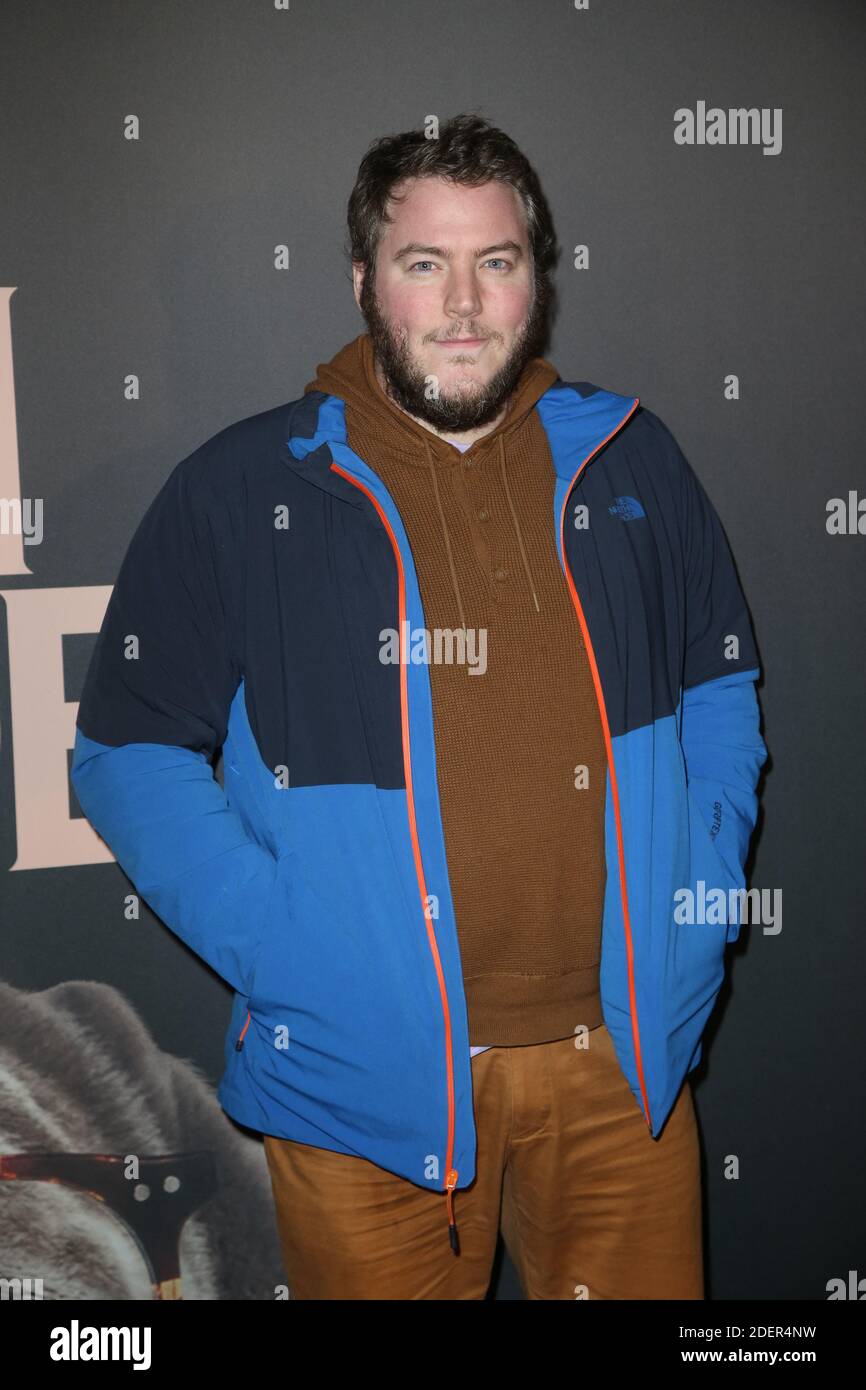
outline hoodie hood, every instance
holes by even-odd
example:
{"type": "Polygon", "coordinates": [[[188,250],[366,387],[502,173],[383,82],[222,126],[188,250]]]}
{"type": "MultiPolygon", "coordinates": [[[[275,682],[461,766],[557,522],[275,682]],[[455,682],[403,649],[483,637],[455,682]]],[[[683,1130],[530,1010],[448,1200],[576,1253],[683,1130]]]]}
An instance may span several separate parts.
{"type": "MultiPolygon", "coordinates": [[[[383,391],[375,372],[372,338],[365,332],[345,346],[328,362],[317,365],[315,378],[305,386],[304,392],[319,391],[340,398],[358,414],[375,417],[379,431],[387,434],[389,447],[409,461],[426,467],[426,456],[446,464],[458,463],[462,454],[455,447],[413,419],[395,404],[383,391]]],[[[496,427],[472,446],[480,457],[502,437],[506,440],[523,422],[538,400],[559,376],[557,371],[545,358],[535,357],[527,363],[512,396],[506,415],[496,427]]]]}
{"type": "MultiPolygon", "coordinates": [[[[386,448],[408,466],[427,468],[436,504],[461,626],[465,628],[465,615],[446,517],[440,498],[438,474],[444,469],[460,465],[461,451],[410,417],[386,395],[376,376],[371,336],[365,332],[341,349],[329,362],[317,365],[315,378],[305,386],[305,394],[316,390],[344,401],[349,409],[372,421],[386,448]]],[[[477,458],[497,451],[502,482],[534,608],[541,611],[518,517],[508,486],[506,460],[510,442],[540,398],[560,376],[556,369],[545,358],[535,357],[526,364],[501,422],[471,446],[477,458]]]]}

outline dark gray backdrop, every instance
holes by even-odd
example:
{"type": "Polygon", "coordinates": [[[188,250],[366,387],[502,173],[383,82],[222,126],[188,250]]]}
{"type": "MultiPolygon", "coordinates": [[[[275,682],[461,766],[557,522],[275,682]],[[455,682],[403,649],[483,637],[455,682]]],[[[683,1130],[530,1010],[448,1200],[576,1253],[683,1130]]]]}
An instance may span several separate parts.
{"type": "MultiPolygon", "coordinates": [[[[827,1280],[866,1270],[863,1205],[864,982],[864,535],[828,535],[828,499],[866,490],[860,418],[864,364],[862,337],[864,4],[786,0],[593,0],[584,11],[567,1],[292,0],[289,10],[238,0],[117,3],[5,4],[0,21],[3,162],[0,284],[16,287],[11,311],[22,494],[45,498],[45,540],[26,552],[33,576],[0,578],[4,589],[112,584],[134,527],[173,465],[228,422],[298,396],[318,364],[362,329],[343,257],[346,201],[365,146],[379,135],[476,109],[511,133],[538,168],[564,250],[557,274],[559,312],[547,354],[563,375],[641,397],[672,429],[721,513],[752,611],[765,677],[759,689],[768,752],[750,884],[783,893],[783,932],[743,929],[710,1030],[696,1091],[705,1167],[708,1298],[827,1298],[827,1280]],[[673,137],[676,108],[707,106],[782,108],[782,152],[770,156],[756,146],[678,146],[673,137]],[[123,400],[125,374],[141,376],[141,400],[123,400]],[[291,270],[274,270],[273,247],[290,246],[291,270]],[[589,270],[573,269],[571,247],[589,245],[589,270]],[[140,117],[140,139],[122,138],[127,115],[140,117]],[[724,399],[727,375],[739,377],[740,400],[724,399]],[[722,1175],[729,1154],[741,1161],[736,1182],[722,1175]]],[[[27,991],[70,979],[107,982],[123,993],[164,1051],[191,1061],[216,1085],[230,1000],[224,986],[149,914],[132,930],[118,929],[118,904],[130,886],[114,863],[6,873],[16,854],[6,630],[0,633],[2,980],[27,991]]],[[[65,699],[77,700],[93,638],[64,639],[65,699]]],[[[507,1259],[497,1296],[521,1297],[507,1259]]]]}

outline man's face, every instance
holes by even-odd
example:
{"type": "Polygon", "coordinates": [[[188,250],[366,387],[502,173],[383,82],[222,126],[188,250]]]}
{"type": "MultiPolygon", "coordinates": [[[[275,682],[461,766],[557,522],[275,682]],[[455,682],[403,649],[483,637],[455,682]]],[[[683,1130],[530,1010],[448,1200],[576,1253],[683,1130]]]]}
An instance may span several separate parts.
{"type": "Polygon", "coordinates": [[[529,359],[542,351],[546,296],[537,294],[524,210],[516,190],[497,180],[472,189],[437,177],[408,180],[394,190],[406,199],[388,204],[391,223],[386,223],[377,251],[375,274],[364,277],[362,267],[354,266],[355,295],[365,319],[388,391],[401,407],[443,433],[467,432],[498,418],[529,359]]]}

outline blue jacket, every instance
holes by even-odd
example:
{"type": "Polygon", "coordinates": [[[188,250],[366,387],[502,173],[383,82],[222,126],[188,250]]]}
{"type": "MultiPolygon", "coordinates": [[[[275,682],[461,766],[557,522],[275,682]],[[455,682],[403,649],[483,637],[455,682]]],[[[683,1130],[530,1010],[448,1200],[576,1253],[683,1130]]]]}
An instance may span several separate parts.
{"type": "MultiPolygon", "coordinates": [[[[476,1149],[467,1013],[438,798],[428,666],[378,660],[380,631],[426,628],[413,559],[399,513],[371,464],[347,447],[344,400],[316,390],[223,429],[175,467],[133,536],[108,606],[80,702],[71,776],[82,809],[149,906],[235,990],[218,1098],[226,1113],[255,1130],[365,1158],[425,1188],[445,1191],[453,1245],[453,1191],[474,1181],[476,1149]],[[214,776],[212,760],[223,745],[224,787],[214,776]]],[[[757,812],[756,785],[765,756],[755,684],[760,670],[748,613],[721,524],[699,480],[663,422],[636,399],[560,378],[536,401],[556,472],[552,534],[591,665],[608,758],[605,822],[607,872],[600,971],[601,1006],[623,1072],[653,1138],[659,1135],[688,1071],[700,1061],[702,1035],[722,982],[725,946],[740,930],[736,897],[757,812]],[[732,906],[720,920],[679,924],[676,894],[699,886],[732,906]]]]}

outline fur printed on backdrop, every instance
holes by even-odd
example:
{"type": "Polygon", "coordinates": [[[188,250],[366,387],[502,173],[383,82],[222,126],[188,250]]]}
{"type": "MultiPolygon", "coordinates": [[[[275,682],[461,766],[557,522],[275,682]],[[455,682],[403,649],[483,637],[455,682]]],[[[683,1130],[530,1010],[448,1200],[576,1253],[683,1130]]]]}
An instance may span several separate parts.
{"type": "MultiPolygon", "coordinates": [[[[285,1287],[264,1145],[226,1120],[210,1085],[194,1064],[161,1051],[135,1010],[118,990],[103,983],[73,980],[32,994],[0,983],[0,1279],[42,1280],[42,1296],[48,1300],[147,1300],[155,1297],[147,1261],[133,1233],[109,1203],[56,1179],[22,1178],[22,1171],[41,1154],[60,1156],[43,1163],[56,1171],[76,1162],[69,1155],[138,1156],[142,1162],[175,1155],[182,1180],[186,1155],[189,1172],[214,1175],[178,1233],[180,1285],[165,1296],[196,1300],[274,1299],[276,1288],[285,1287]]],[[[135,1213],[146,1249],[171,1248],[178,1228],[169,1200],[152,1200],[140,1188],[135,1213]]],[[[183,1184],[167,1164],[168,1190],[182,1194],[183,1184]]],[[[110,1175],[135,1187],[120,1162],[110,1175]]],[[[98,1159],[89,1166],[98,1176],[98,1159]]]]}

